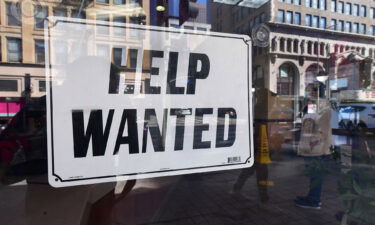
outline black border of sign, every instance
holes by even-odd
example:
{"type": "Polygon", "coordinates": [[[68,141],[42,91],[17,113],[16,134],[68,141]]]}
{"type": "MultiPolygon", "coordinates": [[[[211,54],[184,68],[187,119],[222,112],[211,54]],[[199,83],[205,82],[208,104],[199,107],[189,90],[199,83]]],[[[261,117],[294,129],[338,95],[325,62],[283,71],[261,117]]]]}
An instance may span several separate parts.
{"type": "MultiPolygon", "coordinates": [[[[153,31],[160,32],[174,33],[196,35],[208,36],[226,38],[242,39],[247,46],[247,62],[248,64],[247,69],[248,103],[249,137],[249,153],[249,157],[242,163],[236,163],[221,165],[208,166],[202,167],[184,168],[172,170],[167,170],[155,171],[139,173],[123,174],[103,176],[71,179],[67,180],[63,180],[60,176],[55,173],[54,168],[54,144],[53,137],[54,139],[53,130],[53,112],[52,89],[52,76],[49,80],[50,92],[50,108],[51,116],[50,114],[51,131],[50,135],[51,141],[51,151],[52,171],[52,175],[55,176],[55,181],[66,182],[70,182],[86,180],[99,179],[115,177],[122,176],[129,176],[146,174],[161,173],[186,170],[202,169],[216,167],[221,167],[237,165],[245,164],[249,163],[249,159],[251,158],[251,151],[253,143],[251,128],[252,125],[250,111],[251,107],[250,100],[251,102],[250,95],[250,73],[249,68],[250,60],[250,47],[248,42],[249,41],[242,37],[231,37],[220,35],[211,34],[195,33],[184,30],[183,31],[179,30],[177,31],[165,29],[152,29],[151,27],[147,27],[143,28],[134,26],[127,23],[121,26],[117,25],[113,23],[107,24],[98,24],[104,26],[108,26],[126,28],[132,29],[153,31]]],[[[65,23],[88,24],[94,25],[98,25],[96,21],[88,20],[82,20],[82,22],[62,19],[59,18],[55,20],[54,26],[59,22],[65,23]]],[[[50,34],[48,28],[48,40],[50,40],[50,34]]],[[[51,69],[51,66],[49,62],[48,69],[51,69]]],[[[50,47],[48,49],[50,52],[50,47]]]]}

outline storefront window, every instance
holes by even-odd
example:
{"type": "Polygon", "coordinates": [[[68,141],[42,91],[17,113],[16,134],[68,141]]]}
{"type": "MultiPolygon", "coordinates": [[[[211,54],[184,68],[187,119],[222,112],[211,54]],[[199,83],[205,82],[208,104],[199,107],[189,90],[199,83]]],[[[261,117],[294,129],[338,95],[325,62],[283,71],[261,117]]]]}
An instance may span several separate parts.
{"type": "Polygon", "coordinates": [[[325,0],[139,0],[51,1],[1,0],[0,37],[0,225],[11,225],[126,225],[196,224],[233,225],[249,224],[264,225],[375,225],[375,1],[325,0]]]}

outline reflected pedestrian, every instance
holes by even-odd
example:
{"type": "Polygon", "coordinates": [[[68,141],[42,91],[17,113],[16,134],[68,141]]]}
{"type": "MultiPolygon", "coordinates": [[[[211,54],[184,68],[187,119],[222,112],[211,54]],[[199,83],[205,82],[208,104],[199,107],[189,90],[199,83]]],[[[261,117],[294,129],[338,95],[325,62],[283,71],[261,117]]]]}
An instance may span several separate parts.
{"type": "Polygon", "coordinates": [[[323,181],[325,175],[327,171],[327,167],[331,152],[330,148],[332,141],[332,131],[330,126],[331,112],[329,101],[325,97],[325,86],[319,82],[318,83],[312,84],[307,87],[307,93],[310,94],[306,113],[302,119],[301,137],[298,149],[298,154],[304,158],[306,171],[309,178],[309,190],[306,196],[298,196],[295,200],[296,206],[305,208],[320,209],[321,207],[321,197],[323,181]]]}
{"type": "MultiPolygon", "coordinates": [[[[268,192],[268,188],[266,188],[272,184],[272,183],[268,181],[268,166],[266,163],[262,163],[260,162],[259,149],[255,148],[255,161],[253,166],[251,167],[242,169],[241,172],[232,188],[231,194],[235,196],[236,197],[242,197],[241,192],[243,187],[248,179],[255,173],[256,173],[256,177],[258,190],[261,202],[267,202],[269,199],[268,192]]],[[[255,140],[260,141],[259,138],[255,138],[255,140]]],[[[256,143],[255,146],[259,146],[259,143],[256,143]]]]}

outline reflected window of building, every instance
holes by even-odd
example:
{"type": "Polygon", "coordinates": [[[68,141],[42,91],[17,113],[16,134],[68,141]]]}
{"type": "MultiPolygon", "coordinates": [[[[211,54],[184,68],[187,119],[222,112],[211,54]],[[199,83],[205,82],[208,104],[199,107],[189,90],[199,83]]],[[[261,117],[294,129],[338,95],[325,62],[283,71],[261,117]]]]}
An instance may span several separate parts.
{"type": "Polygon", "coordinates": [[[130,4],[139,4],[137,5],[142,6],[143,1],[141,0],[130,0],[130,4]]]}
{"type": "Polygon", "coordinates": [[[366,17],[366,6],[362,5],[361,4],[360,11],[360,16],[362,17],[366,17]]]}
{"type": "Polygon", "coordinates": [[[293,16],[293,12],[291,11],[287,11],[286,14],[285,22],[289,24],[292,24],[293,22],[293,18],[292,20],[293,16]]]}
{"type": "Polygon", "coordinates": [[[338,29],[336,30],[340,31],[344,31],[344,21],[340,20],[338,23],[338,29]]]}
{"type": "MultiPolygon", "coordinates": [[[[125,35],[125,27],[119,26],[114,26],[113,29],[114,34],[117,35],[125,35]]],[[[126,23],[126,17],[124,16],[118,16],[113,18],[113,22],[125,24],[123,23],[126,23]]]]}
{"type": "Polygon", "coordinates": [[[44,40],[35,40],[35,62],[38,63],[45,63],[45,51],[44,40]]]}
{"type": "Polygon", "coordinates": [[[301,25],[301,13],[295,13],[294,16],[294,24],[301,25]]]}
{"type": "Polygon", "coordinates": [[[136,49],[130,49],[129,52],[129,64],[130,68],[136,68],[137,64],[137,58],[138,50],[136,49]]]}
{"type": "Polygon", "coordinates": [[[359,16],[359,5],[358,4],[354,4],[353,7],[353,15],[355,16],[359,16]]]}
{"type": "Polygon", "coordinates": [[[346,3],[345,6],[345,14],[347,15],[351,15],[352,11],[352,4],[350,3],[346,3]]]}
{"type": "Polygon", "coordinates": [[[336,12],[336,8],[337,2],[336,0],[331,0],[331,12],[336,12]]]}
{"type": "Polygon", "coordinates": [[[340,13],[344,13],[344,3],[345,2],[339,1],[337,7],[337,12],[340,13]]]}
{"type": "Polygon", "coordinates": [[[121,5],[126,4],[126,0],[113,0],[113,4],[117,5],[121,5]]]}
{"type": "Polygon", "coordinates": [[[74,10],[72,10],[71,15],[72,18],[77,18],[84,19],[86,18],[85,13],[84,11],[74,10]]]}
{"type": "Polygon", "coordinates": [[[320,0],[319,4],[319,8],[322,10],[326,10],[327,7],[326,0],[320,0]]]}
{"type": "Polygon", "coordinates": [[[291,39],[287,39],[287,52],[292,52],[292,40],[291,39]]]}
{"type": "Polygon", "coordinates": [[[306,0],[306,7],[311,7],[311,0],[306,0]]]}
{"type": "Polygon", "coordinates": [[[312,24],[312,19],[311,21],[312,17],[312,16],[308,14],[307,13],[305,20],[305,22],[307,26],[311,26],[312,24]]]}
{"type": "Polygon", "coordinates": [[[360,27],[360,31],[358,31],[362,34],[366,34],[366,24],[361,24],[360,27]]]}
{"type": "MultiPolygon", "coordinates": [[[[98,34],[109,34],[109,29],[108,25],[100,24],[101,23],[97,24],[96,25],[96,29],[98,34]]],[[[97,21],[109,22],[109,16],[107,15],[97,15],[96,18],[97,21]]]]}
{"type": "MultiPolygon", "coordinates": [[[[139,21],[137,17],[130,17],[130,21],[128,21],[132,24],[139,24],[139,21]]],[[[133,28],[130,33],[131,36],[133,37],[137,36],[137,33],[133,28]]]]}
{"type": "Polygon", "coordinates": [[[371,7],[370,10],[370,17],[371,19],[375,19],[375,8],[371,7]]]}
{"type": "Polygon", "coordinates": [[[301,0],[294,0],[294,4],[297,5],[301,5],[301,0]]]}
{"type": "Polygon", "coordinates": [[[53,10],[53,15],[59,17],[67,17],[67,13],[66,9],[56,8],[53,10]]]}
{"type": "Polygon", "coordinates": [[[22,48],[21,39],[15,38],[7,38],[7,48],[8,62],[21,62],[22,60],[22,48]]]}
{"type": "Polygon", "coordinates": [[[298,53],[298,40],[294,40],[293,43],[293,51],[294,53],[298,53]]]}
{"type": "Polygon", "coordinates": [[[108,4],[109,2],[109,0],[96,0],[97,3],[103,3],[108,4]]]}
{"type": "Polygon", "coordinates": [[[39,92],[46,92],[46,81],[44,81],[40,80],[38,83],[38,88],[39,92]]]}
{"type": "Polygon", "coordinates": [[[44,27],[44,21],[46,17],[47,19],[48,13],[48,8],[46,7],[35,6],[34,9],[34,16],[35,28],[39,29],[43,29],[44,27]]]}
{"type": "Polygon", "coordinates": [[[1,79],[0,82],[0,92],[17,92],[18,90],[18,81],[16,80],[9,80],[1,79]]]}
{"type": "Polygon", "coordinates": [[[125,51],[125,50],[126,49],[122,48],[117,47],[112,49],[113,53],[112,58],[113,56],[112,60],[115,65],[120,66],[124,65],[125,59],[124,55],[125,51]]]}
{"type": "Polygon", "coordinates": [[[6,5],[7,25],[12,26],[21,26],[21,9],[18,4],[9,2],[6,2],[6,5]]]}
{"type": "Polygon", "coordinates": [[[375,36],[375,25],[371,25],[369,30],[369,34],[375,36]]]}
{"type": "Polygon", "coordinates": [[[312,0],[312,7],[316,9],[318,8],[318,4],[319,0],[312,0]]]}
{"type": "Polygon", "coordinates": [[[353,26],[352,32],[355,33],[359,33],[359,23],[354,23],[353,26]]]}
{"type": "Polygon", "coordinates": [[[337,29],[337,20],[335,19],[331,19],[331,22],[330,29],[335,30],[337,29]]]}
{"type": "Polygon", "coordinates": [[[278,22],[284,22],[284,15],[285,11],[283,10],[278,10],[278,22]]]}
{"type": "Polygon", "coordinates": [[[326,24],[326,17],[321,17],[320,20],[320,28],[325,29],[327,25],[326,24]]]}
{"type": "Polygon", "coordinates": [[[319,16],[313,16],[312,21],[312,27],[318,28],[319,24],[319,16]]]}
{"type": "Polygon", "coordinates": [[[351,22],[346,22],[345,25],[345,32],[351,32],[351,22]]]}
{"type": "Polygon", "coordinates": [[[277,94],[282,95],[293,95],[294,93],[294,81],[296,74],[295,70],[291,64],[289,63],[285,63],[279,67],[279,70],[277,80],[277,94]]]}

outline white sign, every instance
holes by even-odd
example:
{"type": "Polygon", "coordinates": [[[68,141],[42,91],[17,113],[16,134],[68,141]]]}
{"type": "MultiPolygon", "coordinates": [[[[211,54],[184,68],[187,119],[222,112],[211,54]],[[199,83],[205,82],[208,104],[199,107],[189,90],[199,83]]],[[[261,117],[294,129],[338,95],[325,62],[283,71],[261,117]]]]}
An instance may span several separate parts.
{"type": "Polygon", "coordinates": [[[57,22],[46,31],[47,79],[47,100],[49,183],[55,187],[184,174],[251,167],[254,160],[252,142],[251,85],[251,44],[248,36],[207,32],[202,32],[123,24],[100,23],[96,21],[53,18],[57,22]]]}

